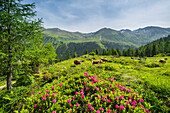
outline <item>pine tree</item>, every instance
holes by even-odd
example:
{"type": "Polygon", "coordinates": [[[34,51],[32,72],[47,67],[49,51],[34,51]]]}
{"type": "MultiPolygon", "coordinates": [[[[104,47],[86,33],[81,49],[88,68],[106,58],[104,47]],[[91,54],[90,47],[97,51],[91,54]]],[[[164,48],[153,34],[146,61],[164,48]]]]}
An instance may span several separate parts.
{"type": "Polygon", "coordinates": [[[33,43],[36,42],[40,41],[42,37],[42,29],[41,25],[42,21],[40,20],[37,21],[32,19],[32,17],[34,17],[36,13],[34,13],[36,12],[32,9],[36,7],[35,6],[34,4],[22,4],[21,1],[23,0],[1,0],[0,3],[0,21],[0,31],[1,45],[4,45],[1,49],[4,54],[6,54],[5,58],[7,63],[2,65],[6,65],[7,69],[7,89],[8,89],[12,88],[11,79],[12,79],[13,71],[15,67],[13,64],[18,62],[18,57],[21,61],[22,60],[26,50],[29,48],[31,48],[33,43]]]}
{"type": "Polygon", "coordinates": [[[96,55],[99,55],[99,51],[100,50],[96,49],[96,55]]]}
{"type": "Polygon", "coordinates": [[[88,51],[87,48],[85,54],[88,54],[88,51]]]}
{"type": "Polygon", "coordinates": [[[67,59],[71,59],[72,58],[70,54],[70,51],[68,49],[67,54],[67,59]]]}
{"type": "Polygon", "coordinates": [[[77,57],[77,53],[75,51],[74,54],[73,58],[76,58],[77,57]]]}

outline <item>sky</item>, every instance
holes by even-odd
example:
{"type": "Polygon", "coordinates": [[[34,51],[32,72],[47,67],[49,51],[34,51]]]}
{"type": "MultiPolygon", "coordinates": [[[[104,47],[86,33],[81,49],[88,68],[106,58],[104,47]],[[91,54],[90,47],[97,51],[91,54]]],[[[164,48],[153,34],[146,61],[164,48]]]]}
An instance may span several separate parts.
{"type": "Polygon", "coordinates": [[[64,30],[75,32],[79,31],[85,33],[94,32],[102,28],[109,28],[117,30],[126,29],[134,30],[140,28],[142,28],[148,26],[158,26],[168,28],[170,28],[170,0],[25,0],[22,2],[26,3],[30,3],[35,2],[37,14],[37,18],[43,18],[43,27],[48,28],[58,28],[64,30]]]}

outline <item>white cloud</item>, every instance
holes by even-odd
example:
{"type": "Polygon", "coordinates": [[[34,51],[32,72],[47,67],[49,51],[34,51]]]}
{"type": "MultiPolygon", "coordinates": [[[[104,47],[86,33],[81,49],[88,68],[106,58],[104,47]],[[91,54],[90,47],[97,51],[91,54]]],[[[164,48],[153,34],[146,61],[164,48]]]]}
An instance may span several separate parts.
{"type": "Polygon", "coordinates": [[[44,27],[48,28],[51,27],[56,27],[67,30],[71,31],[90,32],[95,31],[103,27],[108,27],[114,29],[124,29],[126,28],[131,29],[135,29],[143,27],[150,25],[153,25],[165,27],[170,27],[170,14],[169,10],[170,4],[170,0],[36,0],[37,6],[36,10],[37,10],[38,17],[43,17],[44,23],[44,27]]]}

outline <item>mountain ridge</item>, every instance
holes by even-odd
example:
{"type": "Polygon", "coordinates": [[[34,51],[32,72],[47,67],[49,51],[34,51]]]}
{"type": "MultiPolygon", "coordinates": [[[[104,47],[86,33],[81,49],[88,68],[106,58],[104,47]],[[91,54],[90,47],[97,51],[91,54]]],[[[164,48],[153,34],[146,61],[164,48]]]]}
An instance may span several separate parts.
{"type": "Polygon", "coordinates": [[[100,53],[104,49],[117,48],[121,50],[126,49],[129,47],[133,48],[137,48],[141,46],[141,45],[145,45],[153,41],[169,35],[170,33],[170,28],[165,28],[154,26],[148,26],[146,27],[137,29],[132,31],[128,29],[116,30],[109,28],[104,28],[97,30],[99,31],[89,33],[73,32],[65,31],[67,30],[62,30],[58,28],[54,28],[46,29],[44,31],[45,36],[43,38],[44,43],[52,43],[55,49],[57,54],[61,54],[62,52],[62,57],[66,55],[68,50],[72,53],[70,54],[73,55],[75,51],[76,53],[77,51],[78,56],[82,55],[85,53],[85,49],[88,49],[88,51],[93,51],[91,50],[99,49],[100,53]]]}

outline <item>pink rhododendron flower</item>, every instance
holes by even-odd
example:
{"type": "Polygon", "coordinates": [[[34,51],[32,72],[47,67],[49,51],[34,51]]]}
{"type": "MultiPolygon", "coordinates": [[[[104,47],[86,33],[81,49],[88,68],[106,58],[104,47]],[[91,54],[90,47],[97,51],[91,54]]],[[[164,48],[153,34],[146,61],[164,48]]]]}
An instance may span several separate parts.
{"type": "Polygon", "coordinates": [[[41,98],[44,100],[46,100],[46,97],[44,96],[41,98]]]}
{"type": "Polygon", "coordinates": [[[147,109],[143,109],[148,113],[149,113],[149,110],[147,109]]]}
{"type": "Polygon", "coordinates": [[[122,95],[118,97],[121,99],[123,99],[125,97],[122,95]]]}
{"type": "Polygon", "coordinates": [[[41,94],[41,92],[38,93],[41,94]]]}
{"type": "Polygon", "coordinates": [[[89,94],[90,93],[87,93],[87,97],[89,94]]]}
{"type": "Polygon", "coordinates": [[[106,101],[105,97],[104,99],[103,97],[103,101],[106,101]]]}
{"type": "Polygon", "coordinates": [[[72,107],[72,104],[69,106],[72,107]]]}
{"type": "Polygon", "coordinates": [[[99,109],[97,112],[96,110],[96,113],[100,113],[99,109]]]}
{"type": "Polygon", "coordinates": [[[117,105],[114,107],[117,109],[120,107],[117,105]]]}
{"type": "Polygon", "coordinates": [[[56,101],[56,99],[53,99],[53,103],[57,102],[56,101]]]}
{"type": "Polygon", "coordinates": [[[107,103],[110,103],[112,101],[109,99],[107,99],[107,103]]]}
{"type": "Polygon", "coordinates": [[[83,95],[83,92],[80,92],[80,95],[83,95]]]}
{"type": "Polygon", "coordinates": [[[71,98],[74,100],[76,97],[71,98]]]}
{"type": "Polygon", "coordinates": [[[37,104],[35,104],[34,107],[35,109],[37,106],[37,104]]]}
{"type": "Polygon", "coordinates": [[[122,105],[120,105],[120,109],[123,110],[124,108],[124,106],[122,105]]]}
{"type": "Polygon", "coordinates": [[[86,97],[84,96],[83,94],[82,98],[86,97]]]}
{"type": "Polygon", "coordinates": [[[97,99],[102,99],[99,97],[97,97],[97,99]]]}
{"type": "Polygon", "coordinates": [[[134,93],[137,95],[138,93],[139,92],[134,93]]]}
{"type": "Polygon", "coordinates": [[[110,113],[111,113],[110,107],[107,112],[110,113]]]}
{"type": "Polygon", "coordinates": [[[134,110],[135,109],[135,105],[133,105],[134,110]]]}
{"type": "Polygon", "coordinates": [[[96,90],[99,88],[95,87],[96,90]]]}
{"type": "Polygon", "coordinates": [[[94,81],[91,82],[93,86],[94,82],[94,81]]]}
{"type": "Polygon", "coordinates": [[[144,108],[143,104],[142,106],[141,104],[140,107],[144,108]]]}
{"type": "Polygon", "coordinates": [[[91,105],[90,103],[86,104],[88,105],[88,109],[91,105]]]}
{"type": "Polygon", "coordinates": [[[52,91],[54,88],[55,87],[52,87],[52,91]]]}
{"type": "Polygon", "coordinates": [[[77,93],[79,92],[75,92],[75,95],[79,94],[77,93]]]}
{"type": "Polygon", "coordinates": [[[46,93],[49,93],[49,90],[47,90],[46,93]]]}
{"type": "Polygon", "coordinates": [[[54,113],[56,113],[56,111],[51,112],[54,113]]]}
{"type": "Polygon", "coordinates": [[[50,95],[48,94],[45,96],[48,97],[50,95]]]}
{"type": "Polygon", "coordinates": [[[89,90],[91,88],[87,87],[86,90],[89,90]]]}
{"type": "Polygon", "coordinates": [[[72,101],[69,99],[68,98],[67,103],[70,103],[72,101]]]}
{"type": "Polygon", "coordinates": [[[83,89],[79,90],[82,92],[83,92],[83,89]]]}
{"type": "Polygon", "coordinates": [[[76,106],[77,108],[79,105],[79,103],[77,103],[76,106]]]}
{"type": "Polygon", "coordinates": [[[53,95],[54,98],[56,93],[51,94],[53,95]]]}
{"type": "Polygon", "coordinates": [[[94,110],[94,107],[90,107],[91,110],[94,110]]]}
{"type": "Polygon", "coordinates": [[[72,113],[72,110],[69,111],[72,113]]]}
{"type": "Polygon", "coordinates": [[[87,107],[87,111],[90,111],[89,107],[88,109],[87,107]]]}
{"type": "Polygon", "coordinates": [[[104,110],[101,106],[100,109],[102,112],[104,110]]]}
{"type": "Polygon", "coordinates": [[[85,85],[86,85],[86,82],[82,83],[85,85]]]}
{"type": "Polygon", "coordinates": [[[117,95],[115,100],[118,100],[119,98],[117,95]]]}
{"type": "Polygon", "coordinates": [[[143,99],[139,99],[139,103],[140,102],[144,103],[144,100],[143,99]]]}
{"type": "Polygon", "coordinates": [[[129,101],[125,102],[127,105],[131,103],[127,102],[129,101]]]}
{"type": "Polygon", "coordinates": [[[112,87],[112,85],[108,85],[111,87],[112,87]]]}
{"type": "Polygon", "coordinates": [[[98,91],[101,92],[101,90],[98,91]]]}

